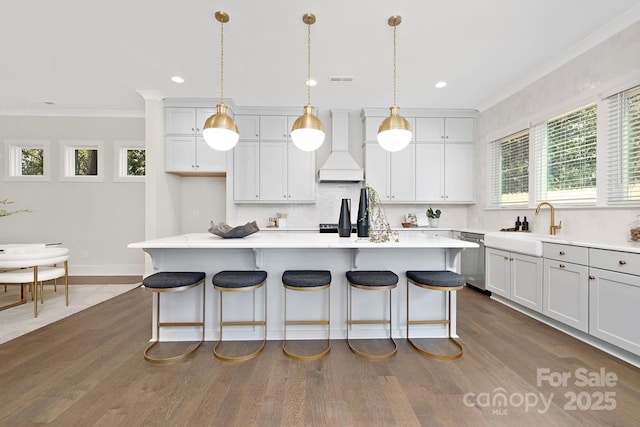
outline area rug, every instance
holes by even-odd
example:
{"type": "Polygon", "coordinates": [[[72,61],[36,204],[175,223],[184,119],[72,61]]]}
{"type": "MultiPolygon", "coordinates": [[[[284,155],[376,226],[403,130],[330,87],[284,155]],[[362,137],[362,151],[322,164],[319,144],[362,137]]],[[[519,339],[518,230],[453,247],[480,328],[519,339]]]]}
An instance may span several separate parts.
{"type": "MultiPolygon", "coordinates": [[[[138,287],[141,283],[120,285],[113,284],[103,285],[69,285],[69,306],[65,306],[65,295],[63,286],[58,285],[57,292],[54,292],[51,286],[46,286],[44,304],[38,304],[38,318],[33,317],[33,301],[29,298],[26,304],[21,305],[0,311],[0,344],[4,343],[25,334],[64,318],[138,287]]],[[[4,286],[0,286],[0,299],[3,303],[19,299],[19,286],[9,286],[5,294],[4,286]]]]}

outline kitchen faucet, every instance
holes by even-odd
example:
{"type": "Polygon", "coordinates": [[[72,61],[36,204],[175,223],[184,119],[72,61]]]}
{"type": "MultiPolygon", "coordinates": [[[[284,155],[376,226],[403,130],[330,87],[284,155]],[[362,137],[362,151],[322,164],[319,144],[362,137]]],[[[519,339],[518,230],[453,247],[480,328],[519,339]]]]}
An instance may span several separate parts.
{"type": "Polygon", "coordinates": [[[551,216],[550,220],[551,222],[549,230],[550,234],[551,235],[556,235],[556,230],[557,230],[561,229],[562,221],[557,225],[555,225],[555,209],[553,205],[549,202],[546,201],[539,203],[535,211],[535,215],[539,215],[541,206],[546,205],[550,207],[551,216]]]}

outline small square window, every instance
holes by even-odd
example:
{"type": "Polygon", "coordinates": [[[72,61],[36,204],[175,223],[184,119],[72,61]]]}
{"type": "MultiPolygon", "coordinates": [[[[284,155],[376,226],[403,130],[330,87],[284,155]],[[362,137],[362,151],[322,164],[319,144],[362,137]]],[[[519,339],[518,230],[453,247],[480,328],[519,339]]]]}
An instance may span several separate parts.
{"type": "Polygon", "coordinates": [[[61,146],[63,165],[61,181],[102,181],[104,173],[103,168],[102,142],[85,142],[72,141],[68,142],[61,142],[61,146]]]}
{"type": "Polygon", "coordinates": [[[5,156],[6,160],[5,169],[5,180],[49,181],[49,165],[50,161],[49,150],[49,141],[17,141],[5,141],[5,156]]]}
{"type": "Polygon", "coordinates": [[[144,149],[143,142],[137,141],[129,142],[115,142],[114,145],[114,181],[120,182],[143,181],[146,174],[146,150],[144,149]]]}

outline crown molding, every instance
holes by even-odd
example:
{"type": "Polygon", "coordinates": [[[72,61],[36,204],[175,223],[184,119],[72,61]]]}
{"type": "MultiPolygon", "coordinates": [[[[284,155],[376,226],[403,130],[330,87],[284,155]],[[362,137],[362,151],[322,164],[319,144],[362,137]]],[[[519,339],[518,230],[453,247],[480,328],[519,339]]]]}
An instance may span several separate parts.
{"type": "Polygon", "coordinates": [[[121,118],[144,118],[145,114],[144,110],[103,110],[81,109],[62,109],[40,108],[0,108],[0,116],[31,116],[54,117],[98,117],[121,118]]]}

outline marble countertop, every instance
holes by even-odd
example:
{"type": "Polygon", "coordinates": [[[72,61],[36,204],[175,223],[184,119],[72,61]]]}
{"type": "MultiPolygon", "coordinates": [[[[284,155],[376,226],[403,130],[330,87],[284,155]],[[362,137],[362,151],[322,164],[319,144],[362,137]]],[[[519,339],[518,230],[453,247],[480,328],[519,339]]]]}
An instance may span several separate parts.
{"type": "Polygon", "coordinates": [[[388,248],[410,248],[459,249],[479,247],[475,243],[437,236],[429,236],[417,233],[401,236],[398,242],[373,243],[366,239],[359,239],[354,235],[347,238],[342,238],[333,233],[304,232],[290,233],[259,232],[243,238],[235,239],[224,239],[209,233],[193,233],[128,244],[128,248],[154,249],[191,248],[249,248],[253,249],[268,248],[344,248],[365,249],[388,248]]]}

